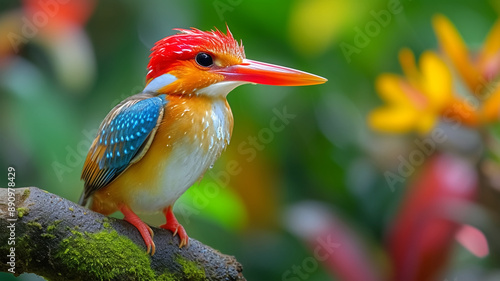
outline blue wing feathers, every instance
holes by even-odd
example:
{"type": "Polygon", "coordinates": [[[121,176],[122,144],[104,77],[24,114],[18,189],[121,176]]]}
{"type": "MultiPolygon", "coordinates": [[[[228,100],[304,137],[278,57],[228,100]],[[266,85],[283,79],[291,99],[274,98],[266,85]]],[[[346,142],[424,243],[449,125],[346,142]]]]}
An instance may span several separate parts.
{"type": "Polygon", "coordinates": [[[166,101],[161,97],[155,97],[142,100],[132,105],[121,110],[101,131],[101,135],[99,139],[100,145],[106,145],[105,156],[100,159],[99,166],[101,168],[115,169],[120,170],[125,168],[129,164],[151,132],[157,125],[158,118],[163,107],[166,101]]]}
{"type": "Polygon", "coordinates": [[[93,192],[107,185],[122,173],[129,166],[131,162],[136,161],[146,152],[147,144],[151,142],[160,118],[162,118],[164,107],[167,102],[165,95],[156,96],[146,93],[142,93],[131,97],[121,103],[111,111],[100,126],[96,140],[92,145],[86,160],[82,174],[82,178],[85,182],[85,191],[80,200],[83,205],[93,192]]]}

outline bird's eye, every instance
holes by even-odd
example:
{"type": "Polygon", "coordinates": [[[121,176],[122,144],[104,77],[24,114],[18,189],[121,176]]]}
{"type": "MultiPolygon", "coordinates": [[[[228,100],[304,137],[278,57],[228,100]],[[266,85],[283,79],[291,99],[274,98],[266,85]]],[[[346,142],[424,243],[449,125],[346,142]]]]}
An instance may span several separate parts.
{"type": "Polygon", "coordinates": [[[195,58],[196,62],[201,66],[205,67],[209,67],[212,66],[213,62],[212,56],[206,53],[202,52],[201,52],[197,54],[195,58]]]}

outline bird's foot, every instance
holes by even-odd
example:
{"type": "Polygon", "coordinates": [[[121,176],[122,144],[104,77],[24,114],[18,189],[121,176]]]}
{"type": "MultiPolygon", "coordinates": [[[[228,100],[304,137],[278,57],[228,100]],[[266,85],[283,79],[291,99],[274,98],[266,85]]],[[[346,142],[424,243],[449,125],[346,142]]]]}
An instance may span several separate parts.
{"type": "Polygon", "coordinates": [[[151,253],[153,256],[155,252],[155,245],[153,239],[154,234],[151,228],[145,223],[126,205],[122,205],[119,209],[124,215],[124,220],[130,223],[136,227],[141,235],[145,243],[147,249],[147,253],[151,253]]]}
{"type": "Polygon", "coordinates": [[[170,206],[162,210],[165,215],[166,219],[166,223],[159,227],[168,230],[172,232],[174,237],[177,233],[179,235],[180,241],[179,248],[182,248],[184,246],[188,245],[188,238],[189,238],[183,226],[179,223],[175,217],[175,216],[172,211],[172,207],[170,206]]]}

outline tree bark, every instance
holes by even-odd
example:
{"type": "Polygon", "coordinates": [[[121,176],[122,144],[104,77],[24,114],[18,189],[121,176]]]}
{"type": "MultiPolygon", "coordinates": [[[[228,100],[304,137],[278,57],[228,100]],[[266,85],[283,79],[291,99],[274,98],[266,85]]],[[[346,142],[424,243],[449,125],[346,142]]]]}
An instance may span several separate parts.
{"type": "Polygon", "coordinates": [[[27,272],[34,273],[51,280],[232,280],[245,280],[242,274],[242,267],[234,257],[225,255],[193,239],[189,239],[189,246],[180,249],[178,236],[173,237],[171,232],[163,229],[153,228],[156,253],[152,256],[146,254],[144,242],[136,228],[125,221],[104,216],[58,196],[34,187],[12,189],[0,188],[0,270],[18,275],[27,272]]]}

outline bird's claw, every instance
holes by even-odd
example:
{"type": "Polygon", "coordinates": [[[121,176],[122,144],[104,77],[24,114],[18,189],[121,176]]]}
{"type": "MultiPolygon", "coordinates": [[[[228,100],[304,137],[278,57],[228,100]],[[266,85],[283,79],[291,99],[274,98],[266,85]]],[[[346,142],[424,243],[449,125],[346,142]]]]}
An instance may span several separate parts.
{"type": "Polygon", "coordinates": [[[177,223],[178,224],[171,224],[167,223],[165,224],[160,226],[160,228],[162,228],[168,230],[172,232],[174,237],[175,236],[178,235],[180,240],[179,248],[181,248],[188,245],[188,240],[189,238],[183,226],[177,223]]]}
{"type": "Polygon", "coordinates": [[[159,227],[170,231],[173,233],[173,236],[178,235],[180,239],[179,248],[181,248],[188,245],[188,240],[189,238],[184,228],[177,220],[174,215],[172,211],[172,207],[170,206],[166,208],[165,207],[164,212],[167,222],[159,227]]]}
{"type": "Polygon", "coordinates": [[[154,234],[151,228],[145,223],[126,205],[121,205],[120,210],[124,215],[124,220],[130,223],[136,227],[143,239],[146,246],[146,251],[149,255],[150,251],[152,256],[155,254],[156,248],[153,239],[154,234]]]}

